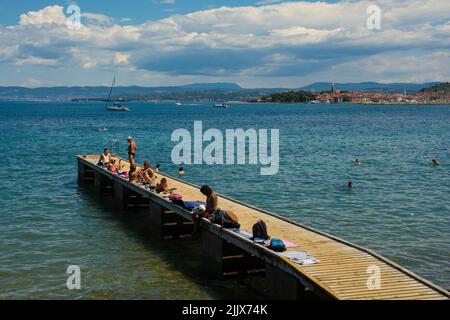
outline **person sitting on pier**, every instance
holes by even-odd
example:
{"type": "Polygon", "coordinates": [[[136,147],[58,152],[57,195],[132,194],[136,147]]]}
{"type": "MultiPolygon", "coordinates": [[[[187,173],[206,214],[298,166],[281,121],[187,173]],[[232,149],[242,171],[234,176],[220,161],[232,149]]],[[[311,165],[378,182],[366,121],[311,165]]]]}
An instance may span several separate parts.
{"type": "Polygon", "coordinates": [[[137,148],[136,143],[133,137],[129,136],[127,140],[129,143],[128,150],[127,148],[128,156],[128,157],[130,165],[135,165],[135,153],[137,148]]]}
{"type": "Polygon", "coordinates": [[[160,166],[162,166],[158,163],[155,168],[155,172],[160,172],[160,166]]]}
{"type": "Polygon", "coordinates": [[[98,163],[96,164],[100,166],[105,166],[109,164],[111,160],[111,156],[109,148],[105,148],[103,151],[102,155],[101,153],[98,163]]]}
{"type": "Polygon", "coordinates": [[[122,168],[121,164],[121,160],[117,161],[116,159],[111,159],[111,161],[108,165],[107,167],[108,171],[112,172],[113,173],[118,173],[122,168]]]}
{"type": "Polygon", "coordinates": [[[156,192],[158,193],[165,192],[169,192],[169,188],[167,179],[166,178],[162,178],[159,183],[156,184],[156,192]]]}
{"type": "Polygon", "coordinates": [[[132,165],[130,166],[129,177],[129,182],[135,184],[137,184],[139,181],[140,169],[137,168],[136,165],[132,165]]]}
{"type": "Polygon", "coordinates": [[[202,218],[208,218],[210,214],[214,213],[217,209],[218,203],[218,198],[216,193],[207,185],[203,185],[200,189],[201,193],[206,196],[206,206],[204,211],[199,214],[194,214],[192,217],[193,222],[194,226],[193,231],[191,235],[191,237],[196,237],[198,234],[198,229],[200,222],[202,218]]]}
{"type": "Polygon", "coordinates": [[[154,171],[149,161],[145,161],[143,165],[143,168],[140,172],[140,178],[141,178],[143,183],[146,184],[154,184],[156,176],[154,171]]]}

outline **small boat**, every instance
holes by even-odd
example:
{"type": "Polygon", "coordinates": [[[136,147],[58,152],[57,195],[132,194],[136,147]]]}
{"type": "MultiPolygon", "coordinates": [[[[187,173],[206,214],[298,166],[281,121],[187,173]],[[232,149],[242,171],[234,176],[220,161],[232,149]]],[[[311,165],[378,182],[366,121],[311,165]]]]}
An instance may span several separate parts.
{"type": "Polygon", "coordinates": [[[126,112],[130,111],[128,107],[127,106],[115,103],[111,106],[105,108],[109,111],[126,111],[126,112]]]}
{"type": "Polygon", "coordinates": [[[183,105],[179,102],[175,102],[175,103],[177,106],[181,106],[183,105]]]}
{"type": "Polygon", "coordinates": [[[99,128],[98,131],[103,132],[108,131],[108,128],[104,127],[103,128],[99,128]]]}
{"type": "Polygon", "coordinates": [[[107,111],[118,111],[127,112],[131,110],[125,105],[113,102],[113,104],[112,106],[108,106],[108,105],[111,100],[111,96],[112,92],[115,82],[115,76],[113,79],[112,85],[110,89],[109,94],[105,107],[107,111]]]}
{"type": "Polygon", "coordinates": [[[219,104],[216,104],[215,107],[218,108],[228,108],[228,105],[223,103],[219,104]]]}

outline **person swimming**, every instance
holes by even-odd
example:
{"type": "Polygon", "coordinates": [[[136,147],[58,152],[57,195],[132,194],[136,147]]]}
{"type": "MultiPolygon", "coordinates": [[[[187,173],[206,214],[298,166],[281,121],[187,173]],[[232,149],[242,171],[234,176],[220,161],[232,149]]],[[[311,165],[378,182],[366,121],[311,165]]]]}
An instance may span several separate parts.
{"type": "Polygon", "coordinates": [[[155,172],[160,172],[160,164],[158,163],[155,168],[155,172]]]}
{"type": "Polygon", "coordinates": [[[105,148],[100,156],[99,160],[97,164],[101,166],[107,166],[111,161],[111,156],[109,148],[105,148]]]}
{"type": "Polygon", "coordinates": [[[436,166],[441,164],[435,159],[432,159],[432,164],[436,166]]]}
{"type": "Polygon", "coordinates": [[[182,167],[180,167],[178,173],[180,177],[184,176],[185,174],[184,168],[182,167]]]}
{"type": "Polygon", "coordinates": [[[351,181],[350,180],[347,184],[347,188],[350,189],[354,188],[353,187],[353,182],[351,181]]]}
{"type": "Polygon", "coordinates": [[[362,162],[358,159],[355,160],[355,165],[360,165],[361,163],[362,162]]]}

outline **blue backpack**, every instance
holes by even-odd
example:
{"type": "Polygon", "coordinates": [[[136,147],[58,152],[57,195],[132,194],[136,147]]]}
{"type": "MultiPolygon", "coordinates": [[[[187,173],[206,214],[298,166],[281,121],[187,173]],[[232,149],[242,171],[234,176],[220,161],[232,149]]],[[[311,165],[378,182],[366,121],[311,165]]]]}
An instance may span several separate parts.
{"type": "Polygon", "coordinates": [[[272,238],[270,242],[270,244],[269,248],[274,251],[281,252],[285,251],[286,249],[284,242],[280,239],[276,238],[272,238]]]}

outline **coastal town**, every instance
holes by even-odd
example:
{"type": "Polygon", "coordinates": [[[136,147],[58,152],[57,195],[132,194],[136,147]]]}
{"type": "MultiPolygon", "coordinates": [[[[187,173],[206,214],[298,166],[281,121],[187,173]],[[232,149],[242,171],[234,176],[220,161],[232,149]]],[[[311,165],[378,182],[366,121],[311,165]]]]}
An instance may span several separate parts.
{"type": "Polygon", "coordinates": [[[322,92],[316,96],[316,101],[323,103],[345,103],[343,102],[358,104],[446,104],[450,103],[450,93],[445,94],[426,90],[418,92],[414,94],[400,93],[379,93],[361,92],[357,91],[349,92],[338,90],[333,87],[329,92],[322,92]]]}
{"type": "Polygon", "coordinates": [[[272,102],[295,103],[301,102],[306,103],[340,103],[363,104],[449,104],[450,102],[450,84],[446,83],[440,84],[434,87],[420,90],[415,93],[407,93],[406,90],[401,93],[372,92],[368,91],[347,91],[337,89],[334,82],[329,90],[320,92],[309,92],[303,91],[293,92],[293,91],[264,96],[253,102],[272,102]]]}

